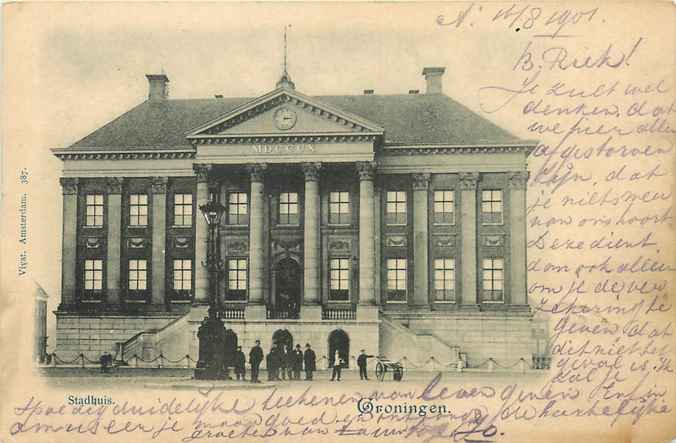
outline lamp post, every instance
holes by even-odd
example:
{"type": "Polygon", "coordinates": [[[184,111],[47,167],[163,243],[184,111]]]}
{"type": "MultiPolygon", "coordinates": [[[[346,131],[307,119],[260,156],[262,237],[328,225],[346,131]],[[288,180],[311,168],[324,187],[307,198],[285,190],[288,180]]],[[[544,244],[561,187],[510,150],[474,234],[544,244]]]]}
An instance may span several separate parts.
{"type": "Polygon", "coordinates": [[[219,276],[223,266],[218,249],[218,232],[221,218],[225,208],[213,197],[208,203],[200,206],[200,210],[205,218],[208,228],[208,245],[206,261],[202,263],[209,271],[209,305],[208,316],[204,318],[198,330],[199,348],[199,355],[195,373],[195,379],[216,379],[227,378],[227,374],[224,369],[225,355],[225,341],[226,329],[220,317],[219,276]]]}

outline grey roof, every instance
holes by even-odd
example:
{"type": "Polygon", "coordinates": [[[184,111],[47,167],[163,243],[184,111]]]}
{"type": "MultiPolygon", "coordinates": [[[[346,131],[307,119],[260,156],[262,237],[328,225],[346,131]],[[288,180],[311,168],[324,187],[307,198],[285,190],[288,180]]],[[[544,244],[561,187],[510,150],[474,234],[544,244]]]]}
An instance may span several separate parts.
{"type": "MultiPolygon", "coordinates": [[[[367,119],[385,128],[385,143],[411,145],[426,144],[468,145],[519,144],[527,142],[513,135],[443,94],[406,94],[402,95],[362,95],[318,96],[313,98],[319,101],[367,119]]],[[[70,148],[123,148],[164,149],[190,145],[185,135],[188,131],[214,119],[253,99],[251,98],[210,98],[206,99],[176,99],[145,101],[72,145],[70,148]]]]}

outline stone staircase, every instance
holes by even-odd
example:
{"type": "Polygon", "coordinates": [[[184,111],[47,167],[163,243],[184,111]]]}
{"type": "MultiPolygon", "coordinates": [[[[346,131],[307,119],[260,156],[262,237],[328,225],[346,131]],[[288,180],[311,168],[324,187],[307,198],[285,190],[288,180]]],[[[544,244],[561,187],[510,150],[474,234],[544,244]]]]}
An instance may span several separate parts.
{"type": "Polygon", "coordinates": [[[191,353],[193,342],[195,339],[192,330],[191,319],[194,315],[187,313],[186,314],[173,320],[163,327],[158,329],[149,329],[134,335],[121,345],[121,354],[119,357],[128,362],[135,356],[139,357],[143,361],[149,361],[157,358],[161,353],[167,360],[178,360],[190,354],[192,358],[196,358],[195,352],[191,353]]]}
{"type": "Polygon", "coordinates": [[[432,331],[411,329],[404,323],[385,314],[381,314],[380,343],[380,353],[391,360],[402,361],[404,365],[414,369],[418,368],[432,370],[453,369],[460,358],[460,348],[432,331]]]}

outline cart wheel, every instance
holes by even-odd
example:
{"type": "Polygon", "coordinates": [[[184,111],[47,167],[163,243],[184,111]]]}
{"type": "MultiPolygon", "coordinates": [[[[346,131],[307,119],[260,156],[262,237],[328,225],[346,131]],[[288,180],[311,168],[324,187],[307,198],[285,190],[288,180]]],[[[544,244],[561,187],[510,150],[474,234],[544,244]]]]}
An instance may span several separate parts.
{"type": "Polygon", "coordinates": [[[383,381],[384,377],[384,368],[382,364],[383,363],[378,362],[375,369],[376,377],[379,381],[383,381]]]}

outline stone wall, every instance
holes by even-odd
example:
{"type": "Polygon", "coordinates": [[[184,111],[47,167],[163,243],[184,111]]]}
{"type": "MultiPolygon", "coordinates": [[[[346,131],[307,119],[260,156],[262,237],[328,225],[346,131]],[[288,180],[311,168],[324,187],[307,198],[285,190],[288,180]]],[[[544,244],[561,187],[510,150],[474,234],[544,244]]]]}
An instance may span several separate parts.
{"type": "Polygon", "coordinates": [[[81,353],[91,360],[97,360],[103,352],[107,351],[114,354],[117,342],[123,342],[143,331],[150,329],[159,329],[176,319],[177,315],[147,316],[93,315],[88,316],[83,314],[73,315],[57,314],[56,337],[56,353],[60,360],[71,360],[81,353]]]}

